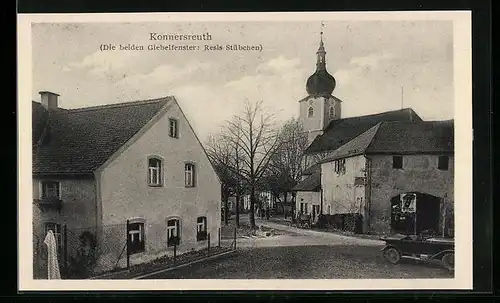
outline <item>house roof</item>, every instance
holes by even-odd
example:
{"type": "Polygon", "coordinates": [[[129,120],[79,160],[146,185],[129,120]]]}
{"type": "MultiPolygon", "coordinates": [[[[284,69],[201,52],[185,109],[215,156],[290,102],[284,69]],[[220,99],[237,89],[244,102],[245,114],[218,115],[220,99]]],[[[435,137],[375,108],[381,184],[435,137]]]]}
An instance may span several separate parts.
{"type": "Polygon", "coordinates": [[[335,120],[332,120],[325,129],[323,134],[316,137],[304,153],[308,154],[335,150],[341,146],[374,126],[378,123],[384,121],[413,121],[417,122],[423,120],[410,108],[369,115],[353,117],[335,120]]]}
{"type": "Polygon", "coordinates": [[[318,191],[321,187],[321,171],[317,170],[302,181],[293,188],[292,191],[318,191]]]}
{"type": "Polygon", "coordinates": [[[445,121],[432,121],[412,122],[390,121],[380,122],[365,132],[335,150],[330,157],[320,162],[322,163],[329,162],[333,160],[348,157],[359,154],[378,154],[382,153],[399,154],[432,153],[452,153],[454,149],[454,120],[447,120],[445,121]]]}
{"type": "Polygon", "coordinates": [[[317,171],[319,171],[321,169],[321,165],[317,163],[309,167],[303,171],[302,175],[310,175],[317,171]]]}
{"type": "Polygon", "coordinates": [[[454,152],[454,120],[447,120],[443,121],[427,121],[418,123],[398,122],[382,122],[377,132],[366,150],[366,153],[398,153],[402,154],[415,153],[431,153],[454,152]]]}
{"type": "Polygon", "coordinates": [[[328,157],[319,162],[322,163],[333,161],[332,160],[360,154],[364,153],[372,141],[378,130],[381,124],[380,122],[374,126],[345,144],[341,146],[337,149],[328,157]]]}
{"type": "Polygon", "coordinates": [[[36,144],[38,142],[42,135],[48,118],[48,111],[41,105],[43,104],[33,101],[32,102],[32,136],[33,144],[36,144]]]}
{"type": "Polygon", "coordinates": [[[99,167],[140,130],[165,106],[174,98],[172,97],[123,103],[75,109],[57,110],[47,112],[39,102],[32,102],[33,111],[33,173],[44,174],[57,174],[90,173],[99,167]],[[37,144],[45,125],[45,119],[49,119],[47,129],[41,144],[37,144]]]}

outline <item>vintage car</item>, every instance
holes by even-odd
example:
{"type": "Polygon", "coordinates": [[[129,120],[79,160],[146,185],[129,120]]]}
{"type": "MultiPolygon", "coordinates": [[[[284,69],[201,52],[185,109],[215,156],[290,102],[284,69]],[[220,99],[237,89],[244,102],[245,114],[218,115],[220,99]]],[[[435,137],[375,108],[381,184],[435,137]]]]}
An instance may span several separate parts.
{"type": "Polygon", "coordinates": [[[298,217],[298,225],[303,228],[310,228],[311,226],[311,215],[309,214],[300,214],[298,217]]]}
{"type": "Polygon", "coordinates": [[[381,250],[383,257],[389,262],[396,265],[402,258],[413,259],[421,261],[440,260],[444,267],[450,270],[454,270],[454,239],[450,238],[430,237],[419,235],[394,235],[382,237],[379,239],[386,242],[385,247],[381,250]]]}

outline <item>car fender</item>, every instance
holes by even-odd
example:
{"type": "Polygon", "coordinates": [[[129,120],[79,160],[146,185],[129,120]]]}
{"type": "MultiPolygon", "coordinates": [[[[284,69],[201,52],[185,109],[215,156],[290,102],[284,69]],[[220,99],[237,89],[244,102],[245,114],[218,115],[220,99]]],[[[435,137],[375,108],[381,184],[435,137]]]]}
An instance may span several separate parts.
{"type": "Polygon", "coordinates": [[[390,244],[386,244],[380,251],[382,252],[390,248],[393,248],[399,251],[401,251],[395,246],[390,244]]]}
{"type": "Polygon", "coordinates": [[[449,253],[454,253],[454,249],[446,249],[448,250],[444,250],[437,253],[431,256],[430,259],[440,259],[444,254],[449,253]]]}

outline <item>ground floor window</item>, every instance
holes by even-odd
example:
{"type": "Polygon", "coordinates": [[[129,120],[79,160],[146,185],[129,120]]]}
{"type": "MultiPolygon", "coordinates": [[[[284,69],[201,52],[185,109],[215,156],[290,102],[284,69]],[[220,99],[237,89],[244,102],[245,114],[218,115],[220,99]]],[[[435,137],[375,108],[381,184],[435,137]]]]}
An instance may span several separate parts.
{"type": "Polygon", "coordinates": [[[145,235],[144,222],[129,222],[127,227],[128,233],[128,252],[131,254],[143,252],[145,251],[145,235]]]}
{"type": "Polygon", "coordinates": [[[47,223],[45,223],[45,227],[44,229],[45,235],[43,236],[46,236],[49,230],[53,230],[52,231],[56,240],[58,250],[58,254],[60,254],[62,249],[61,227],[61,225],[57,223],[49,222],[47,223]]]}
{"type": "Polygon", "coordinates": [[[174,219],[169,219],[167,222],[167,246],[169,247],[180,244],[180,220],[176,218],[174,219]]]}
{"type": "Polygon", "coordinates": [[[197,218],[197,241],[202,241],[207,239],[207,221],[206,217],[202,216],[197,218]]]}

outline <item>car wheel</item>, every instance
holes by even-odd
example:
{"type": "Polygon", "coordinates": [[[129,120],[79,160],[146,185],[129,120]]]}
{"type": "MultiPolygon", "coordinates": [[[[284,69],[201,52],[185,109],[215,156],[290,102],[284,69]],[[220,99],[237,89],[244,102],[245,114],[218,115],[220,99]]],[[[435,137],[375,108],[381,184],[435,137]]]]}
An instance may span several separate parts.
{"type": "Polygon", "coordinates": [[[454,270],[454,253],[446,253],[442,258],[442,262],[443,266],[449,270],[454,270]]]}
{"type": "Polygon", "coordinates": [[[401,256],[399,251],[393,247],[385,249],[383,254],[384,258],[390,263],[393,264],[397,264],[400,260],[401,256]]]}

